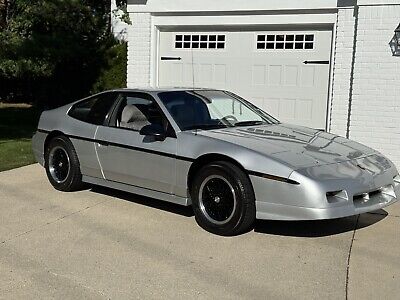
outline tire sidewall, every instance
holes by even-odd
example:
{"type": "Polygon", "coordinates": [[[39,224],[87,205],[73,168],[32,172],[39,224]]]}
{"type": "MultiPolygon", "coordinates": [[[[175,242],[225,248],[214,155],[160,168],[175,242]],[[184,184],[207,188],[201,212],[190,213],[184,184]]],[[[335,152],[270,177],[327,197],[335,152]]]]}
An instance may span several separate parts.
{"type": "Polygon", "coordinates": [[[66,191],[70,190],[75,177],[81,175],[77,173],[76,169],[79,165],[77,166],[76,156],[73,151],[72,144],[66,137],[61,136],[55,138],[51,140],[46,150],[45,155],[45,167],[47,176],[50,182],[55,189],[62,191],[66,191]],[[63,148],[66,152],[68,156],[69,160],[70,168],[69,173],[67,178],[64,182],[60,183],[54,180],[50,172],[49,165],[49,156],[51,149],[58,146],[63,148]]]}
{"type": "Polygon", "coordinates": [[[196,220],[201,227],[206,230],[221,235],[233,235],[235,231],[240,224],[245,214],[245,204],[243,200],[244,194],[244,186],[240,179],[235,175],[234,170],[229,170],[224,166],[217,163],[215,164],[211,164],[204,167],[198,172],[198,176],[194,180],[192,188],[192,194],[193,208],[196,220]],[[199,199],[199,193],[202,182],[211,175],[216,175],[224,177],[232,186],[234,190],[236,199],[236,208],[231,220],[227,224],[219,225],[213,223],[208,220],[200,208],[199,199]]]}

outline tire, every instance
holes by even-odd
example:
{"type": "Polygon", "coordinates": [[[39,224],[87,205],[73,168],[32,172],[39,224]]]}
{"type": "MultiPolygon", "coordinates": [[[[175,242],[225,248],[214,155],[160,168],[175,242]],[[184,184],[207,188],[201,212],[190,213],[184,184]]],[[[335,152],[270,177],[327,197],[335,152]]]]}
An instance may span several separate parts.
{"type": "Polygon", "coordinates": [[[256,218],[255,197],[253,189],[249,178],[242,170],[235,165],[231,163],[223,161],[218,161],[205,166],[198,171],[193,181],[191,190],[194,214],[197,222],[202,228],[210,232],[218,235],[227,236],[237,235],[248,231],[252,229],[256,218]]]}
{"type": "Polygon", "coordinates": [[[75,150],[70,140],[64,136],[59,136],[52,139],[45,151],[45,167],[47,176],[50,182],[55,189],[60,191],[69,192],[80,190],[84,188],[84,184],[82,182],[82,173],[81,175],[79,160],[75,150]]]}

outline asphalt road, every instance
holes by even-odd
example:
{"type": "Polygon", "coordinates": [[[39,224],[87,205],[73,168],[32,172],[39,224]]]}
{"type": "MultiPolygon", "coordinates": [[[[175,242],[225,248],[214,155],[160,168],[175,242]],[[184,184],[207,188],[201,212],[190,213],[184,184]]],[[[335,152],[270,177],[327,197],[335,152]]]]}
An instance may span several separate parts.
{"type": "Polygon", "coordinates": [[[237,237],[225,238],[209,234],[198,227],[189,209],[137,196],[105,189],[97,189],[73,193],[63,193],[55,191],[48,182],[43,169],[37,165],[0,173],[0,299],[130,299],[134,298],[159,299],[217,298],[222,299],[347,299],[399,299],[400,289],[400,205],[396,204],[385,211],[340,220],[317,222],[272,222],[258,221],[254,231],[237,237]]]}

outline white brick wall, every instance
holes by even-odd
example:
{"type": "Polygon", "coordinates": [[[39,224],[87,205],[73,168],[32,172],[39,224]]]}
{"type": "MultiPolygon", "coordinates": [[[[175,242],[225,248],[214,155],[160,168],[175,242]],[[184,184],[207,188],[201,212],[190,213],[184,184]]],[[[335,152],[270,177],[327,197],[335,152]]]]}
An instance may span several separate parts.
{"type": "Polygon", "coordinates": [[[355,61],[353,95],[352,111],[350,127],[350,138],[370,146],[385,154],[400,168],[400,57],[393,57],[388,43],[394,35],[394,31],[400,22],[400,1],[397,1],[398,5],[373,6],[360,6],[359,11],[359,20],[355,61]]]}
{"type": "MultiPolygon", "coordinates": [[[[394,34],[394,30],[400,22],[400,1],[395,5],[363,5],[359,7],[357,37],[354,64],[354,73],[349,134],[350,138],[367,145],[385,154],[400,168],[400,58],[392,56],[389,43],[394,34]]],[[[331,114],[331,132],[344,136],[346,135],[350,93],[352,59],[353,53],[355,17],[353,8],[341,8],[338,13],[337,34],[335,45],[335,57],[331,114]]]]}
{"type": "Polygon", "coordinates": [[[333,74],[333,88],[330,131],[341,136],[346,136],[349,104],[350,84],[351,67],[353,54],[354,38],[354,31],[355,21],[353,8],[339,9],[337,23],[337,33],[335,47],[334,76],[333,74]]]}
{"type": "Polygon", "coordinates": [[[150,83],[150,66],[151,44],[151,15],[148,13],[130,13],[130,18],[132,25],[128,26],[128,57],[127,80],[127,88],[149,87],[150,83]]]}

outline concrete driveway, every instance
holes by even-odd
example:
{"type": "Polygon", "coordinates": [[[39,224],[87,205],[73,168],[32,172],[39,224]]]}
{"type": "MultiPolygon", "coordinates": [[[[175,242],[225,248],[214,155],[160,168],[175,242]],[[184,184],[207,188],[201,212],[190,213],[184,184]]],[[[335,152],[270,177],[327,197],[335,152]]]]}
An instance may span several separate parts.
{"type": "Polygon", "coordinates": [[[43,169],[38,164],[0,173],[0,298],[9,299],[31,298],[88,299],[176,298],[181,299],[193,298],[306,299],[375,299],[379,298],[398,299],[400,292],[400,205],[396,204],[385,211],[340,220],[317,222],[257,222],[255,231],[238,237],[226,238],[211,235],[198,227],[189,209],[133,195],[102,189],[72,193],[63,193],[55,191],[48,182],[43,169]]]}

